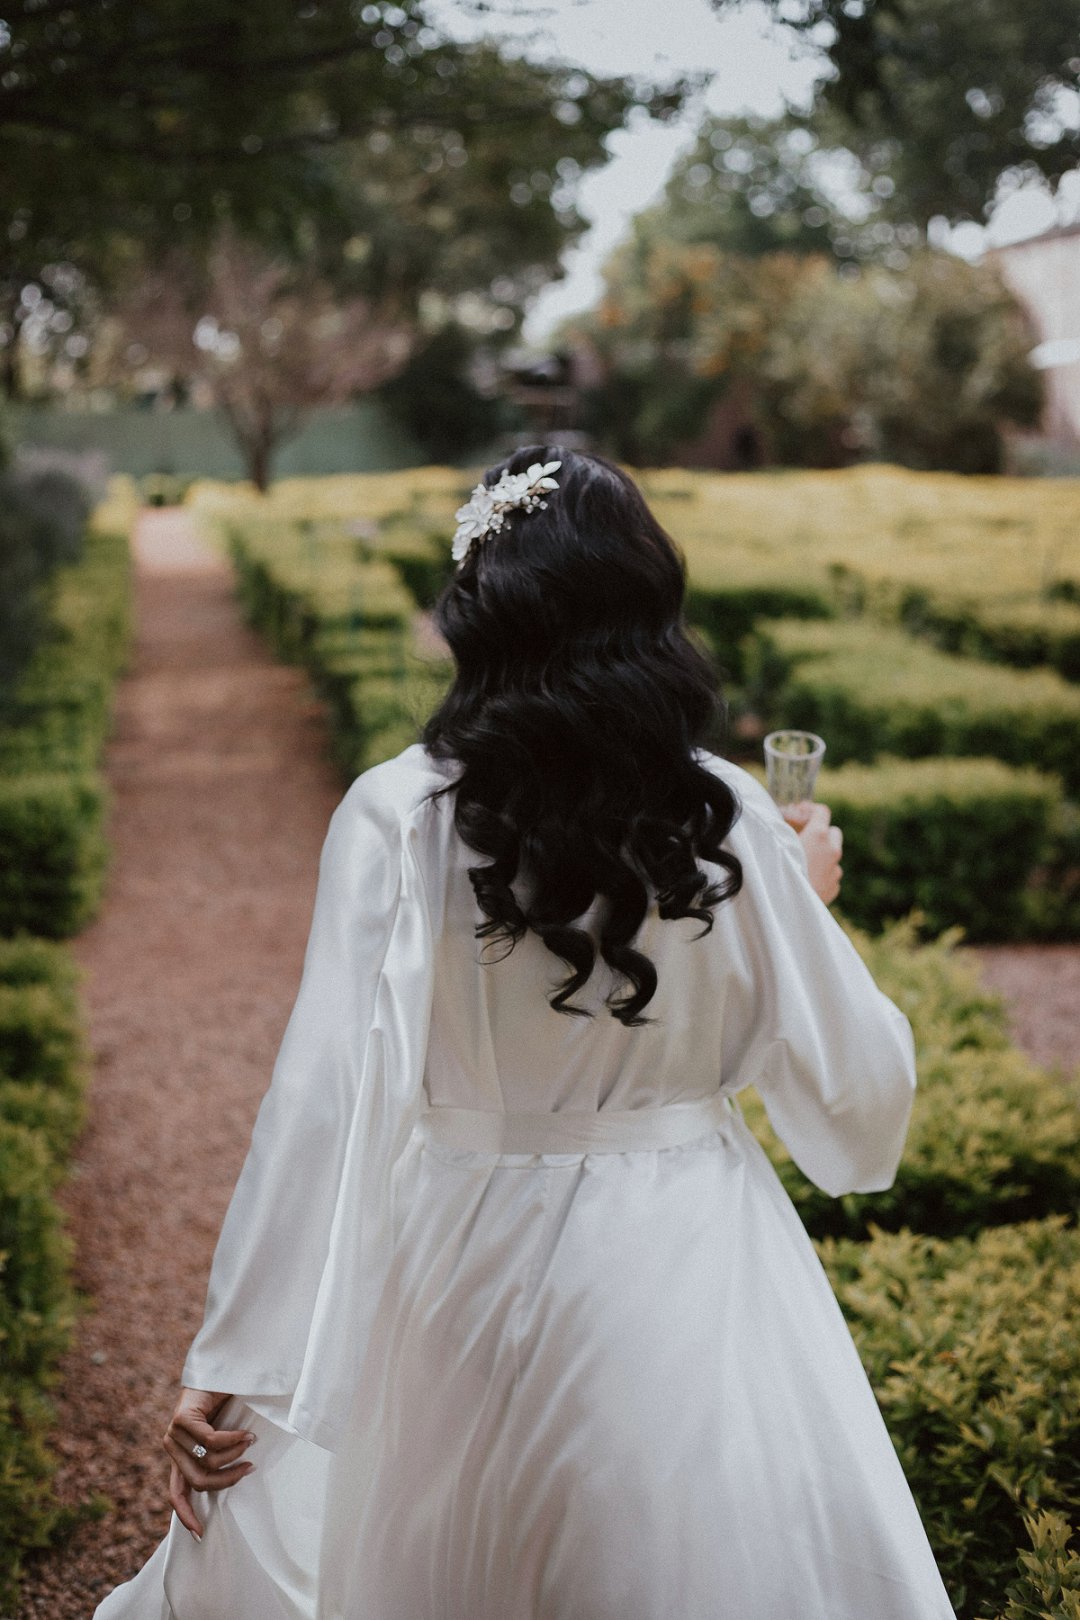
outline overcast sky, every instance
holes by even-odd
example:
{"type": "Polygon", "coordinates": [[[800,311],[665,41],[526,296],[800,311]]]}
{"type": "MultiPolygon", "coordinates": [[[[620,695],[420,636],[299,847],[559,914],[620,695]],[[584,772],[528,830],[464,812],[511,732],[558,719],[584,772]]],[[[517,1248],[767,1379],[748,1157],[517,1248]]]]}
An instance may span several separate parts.
{"type": "MultiPolygon", "coordinates": [[[[570,60],[598,74],[637,74],[663,81],[685,72],[708,73],[708,87],[679,120],[663,125],[641,117],[609,138],[610,162],[583,179],[577,200],[591,228],[565,256],[566,277],[544,289],[527,313],[525,338],[539,345],[563,316],[591,307],[600,293],[600,266],[625,231],[630,218],[658,197],[678,153],[690,144],[702,113],[775,115],[787,101],[806,105],[820,65],[811,47],[772,22],[764,4],[749,0],[719,16],[707,0],[539,0],[526,6],[518,0],[493,0],[484,23],[449,0],[429,0],[429,16],[453,37],[466,38],[488,31],[541,59],[570,60]]],[[[1036,233],[1054,223],[1058,216],[1048,195],[1026,193],[1013,196],[998,209],[991,224],[991,240],[1004,241],[1036,233]]],[[[949,245],[970,256],[977,254],[986,235],[975,226],[952,233],[949,245]]],[[[1080,176],[1077,185],[1065,187],[1068,201],[1080,212],[1080,176]]]]}

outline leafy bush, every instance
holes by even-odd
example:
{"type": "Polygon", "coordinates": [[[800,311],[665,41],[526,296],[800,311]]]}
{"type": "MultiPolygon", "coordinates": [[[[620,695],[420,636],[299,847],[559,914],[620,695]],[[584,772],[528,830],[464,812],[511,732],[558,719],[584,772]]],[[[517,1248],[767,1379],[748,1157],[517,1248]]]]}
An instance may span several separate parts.
{"type": "Polygon", "coordinates": [[[233,516],[224,524],[246,614],[283,658],[305,664],[328,707],[334,756],[348,779],[409,745],[445,687],[449,668],[444,660],[419,657],[413,646],[416,604],[387,554],[372,555],[370,545],[357,540],[332,520],[308,523],[292,519],[265,526],[233,516]]]}
{"type": "Polygon", "coordinates": [[[74,1302],[68,1278],[69,1247],[52,1193],[56,1170],[45,1140],[35,1131],[0,1116],[0,1604],[13,1598],[23,1550],[44,1545],[56,1524],[59,1511],[50,1487],[55,1465],[46,1443],[53,1412],[41,1394],[54,1378],[56,1364],[69,1339],[74,1302]]]}
{"type": "Polygon", "coordinates": [[[695,574],[688,582],[685,603],[686,619],[707,633],[725,680],[735,682],[745,680],[743,649],[746,638],[759,620],[780,617],[804,619],[830,617],[833,611],[823,584],[817,588],[796,579],[746,579],[746,568],[733,571],[733,577],[725,579],[720,569],[695,574]]]}
{"type": "Polygon", "coordinates": [[[863,619],[822,623],[775,620],[762,622],[747,653],[749,677],[763,712],[780,724],[815,730],[827,737],[831,762],[868,761],[883,753],[912,757],[931,755],[986,755],[1060,774],[1069,790],[1080,788],[1080,691],[1050,671],[1005,669],[943,653],[895,629],[863,619]]]}
{"type": "Polygon", "coordinates": [[[744,1114],[765,1147],[808,1230],[815,1236],[865,1237],[872,1226],[891,1230],[904,1227],[941,1236],[973,1235],[982,1228],[1062,1212],[1074,1212],[1080,1203],[1080,1100],[1006,1041],[999,1004],[980,990],[975,974],[953,950],[956,935],[945,935],[931,947],[912,949],[915,922],[909,918],[875,943],[851,929],[853,938],[879,983],[911,1020],[916,1040],[919,1079],[905,1151],[893,1187],[883,1192],[831,1198],[807,1181],[769,1128],[759,1097],[743,1092],[744,1114]]]}
{"type": "Polygon", "coordinates": [[[1080,1620],[1080,1554],[1073,1545],[1073,1528],[1063,1514],[1051,1511],[1024,1516],[1025,1527],[1031,1539],[1032,1548],[1019,1553],[1020,1579],[1008,1588],[1006,1607],[998,1620],[1080,1620]]]}
{"type": "Polygon", "coordinates": [[[77,558],[90,504],[85,490],[75,479],[54,470],[25,471],[10,467],[0,470],[0,708],[10,699],[13,688],[49,623],[48,583],[56,567],[77,558]]]}
{"type": "Polygon", "coordinates": [[[1058,779],[984,758],[934,758],[903,761],[884,757],[871,765],[852,764],[820,773],[814,796],[828,805],[844,836],[841,910],[854,923],[873,930],[917,907],[928,935],[961,924],[972,940],[1029,938],[1080,927],[1080,880],[1069,889],[1065,863],[1068,816],[1058,779]],[[1058,861],[1055,929],[1042,901],[1046,867],[1058,861]]]}
{"type": "Polygon", "coordinates": [[[996,603],[956,599],[914,591],[907,595],[901,617],[906,628],[933,641],[939,648],[954,653],[997,661],[1022,668],[1049,665],[1066,679],[1080,682],[1080,606],[1070,602],[1034,599],[996,603]]]}
{"type": "MultiPolygon", "coordinates": [[[[77,1005],[75,964],[60,947],[34,935],[60,936],[74,931],[90,917],[100,895],[106,856],[103,828],[105,788],[97,767],[110,722],[112,687],[126,656],[129,633],[129,562],[127,540],[101,523],[127,521],[133,512],[129,490],[119,485],[113,488],[105,518],[91,527],[78,560],[60,567],[54,576],[48,627],[11,693],[0,734],[0,936],[0,982],[0,1608],[13,1605],[24,1552],[43,1546],[70,1515],[59,1507],[51,1485],[55,1465],[47,1444],[52,1412],[45,1394],[70,1333],[75,1301],[69,1274],[69,1246],[53,1194],[82,1123],[85,1055],[77,1005]]],[[[60,522],[60,491],[51,485],[52,521],[60,522]]]]}
{"type": "Polygon", "coordinates": [[[104,831],[105,790],[99,775],[59,774],[19,777],[0,783],[0,929],[6,932],[29,930],[53,939],[75,934],[92,916],[101,894],[108,855],[104,831]]]}
{"type": "Polygon", "coordinates": [[[1024,1579],[1010,1604],[1012,1615],[1044,1612],[1022,1608],[1024,1594],[1065,1578],[1075,1591],[1076,1562],[1063,1546],[1063,1522],[1080,1501],[1080,1342],[1074,1329],[1080,1304],[1080,1230],[1058,1217],[946,1241],[908,1232],[873,1234],[867,1243],[825,1239],[818,1249],[853,1334],[923,1519],[959,1620],[997,1613],[1017,1572],[1017,1548],[1036,1538],[1036,1555],[1021,1554],[1024,1579]],[[1036,1515],[1058,1515],[1049,1527],[1036,1515]]]}
{"type": "Polygon", "coordinates": [[[111,722],[112,693],[130,644],[130,555],[125,535],[90,530],[80,562],[57,572],[49,628],[12,696],[0,735],[0,775],[91,769],[96,765],[111,722]]]}

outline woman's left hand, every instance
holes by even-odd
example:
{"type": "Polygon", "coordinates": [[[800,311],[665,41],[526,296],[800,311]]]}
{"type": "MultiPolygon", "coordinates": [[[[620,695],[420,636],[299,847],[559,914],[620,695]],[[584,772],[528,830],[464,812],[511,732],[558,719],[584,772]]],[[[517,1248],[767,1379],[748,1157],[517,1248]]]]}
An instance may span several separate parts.
{"type": "Polygon", "coordinates": [[[169,1500],[180,1521],[197,1540],[201,1539],[203,1527],[191,1504],[191,1491],[218,1491],[233,1485],[255,1468],[252,1463],[242,1461],[244,1453],[256,1437],[251,1431],[215,1429],[213,1419],[231,1397],[226,1393],[184,1388],[162,1440],[164,1448],[172,1460],[169,1500]],[[200,1448],[202,1455],[194,1455],[196,1448],[200,1448]]]}

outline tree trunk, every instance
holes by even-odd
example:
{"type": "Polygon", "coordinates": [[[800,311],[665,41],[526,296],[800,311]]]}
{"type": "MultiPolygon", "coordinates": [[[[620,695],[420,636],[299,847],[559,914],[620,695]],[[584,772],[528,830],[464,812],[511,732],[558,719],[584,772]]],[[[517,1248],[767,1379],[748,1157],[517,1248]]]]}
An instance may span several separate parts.
{"type": "Polygon", "coordinates": [[[6,324],[11,332],[11,339],[0,351],[0,392],[8,402],[16,402],[20,396],[20,380],[18,360],[19,336],[19,329],[13,309],[7,312],[6,324]]]}
{"type": "Polygon", "coordinates": [[[261,494],[269,489],[273,445],[268,439],[260,437],[246,446],[249,477],[261,494]]]}

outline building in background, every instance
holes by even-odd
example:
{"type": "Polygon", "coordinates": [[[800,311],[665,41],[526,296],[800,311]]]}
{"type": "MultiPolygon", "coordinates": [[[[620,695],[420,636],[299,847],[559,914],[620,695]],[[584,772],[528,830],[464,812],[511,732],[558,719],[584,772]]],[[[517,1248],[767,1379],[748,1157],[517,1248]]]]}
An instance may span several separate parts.
{"type": "Polygon", "coordinates": [[[1036,328],[1039,340],[1031,359],[1045,374],[1046,406],[1039,438],[1049,452],[1070,461],[1080,457],[1080,222],[990,250],[987,257],[996,263],[1007,285],[1026,308],[1036,328]]]}

